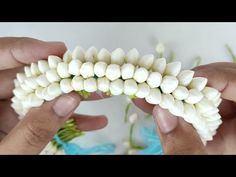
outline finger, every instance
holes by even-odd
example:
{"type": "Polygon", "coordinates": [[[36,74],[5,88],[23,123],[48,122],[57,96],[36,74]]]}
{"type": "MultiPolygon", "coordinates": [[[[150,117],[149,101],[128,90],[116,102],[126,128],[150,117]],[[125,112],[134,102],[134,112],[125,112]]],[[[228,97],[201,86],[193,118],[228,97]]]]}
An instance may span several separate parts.
{"type": "Polygon", "coordinates": [[[36,154],[40,153],[43,149],[53,137],[54,135],[64,123],[73,113],[75,109],[76,109],[80,102],[80,97],[74,93],[63,95],[53,101],[47,102],[38,108],[31,109],[22,121],[20,121],[17,125],[2,141],[0,145],[0,154],[36,154]]]}
{"type": "Polygon", "coordinates": [[[5,38],[0,38],[0,70],[12,68],[27,64],[29,64],[36,61],[40,59],[45,59],[50,55],[55,55],[62,56],[63,54],[66,50],[65,44],[61,42],[46,42],[35,39],[22,37],[19,38],[15,37],[3,37],[5,38]]]}
{"type": "MultiPolygon", "coordinates": [[[[215,66],[210,64],[208,65],[202,66],[194,68],[195,72],[195,76],[199,76],[208,78],[208,86],[214,87],[222,93],[222,98],[233,101],[235,102],[236,100],[235,90],[236,84],[236,70],[232,68],[223,68],[219,66],[215,66]]],[[[232,65],[236,65],[234,64],[232,63],[232,65]]]]}
{"type": "Polygon", "coordinates": [[[4,99],[9,98],[13,95],[12,91],[14,88],[14,80],[16,77],[16,75],[17,73],[22,71],[24,69],[21,67],[16,67],[18,68],[9,69],[0,71],[0,99],[4,99]]]}
{"type": "Polygon", "coordinates": [[[107,125],[108,121],[106,116],[102,115],[94,116],[78,114],[74,114],[72,117],[75,119],[77,126],[78,129],[82,131],[89,131],[101,129],[105,127],[107,125]]]}
{"type": "Polygon", "coordinates": [[[143,111],[147,113],[152,114],[152,113],[154,106],[146,102],[144,99],[136,98],[137,99],[133,99],[133,103],[139,108],[143,111]]]}
{"type": "Polygon", "coordinates": [[[170,114],[168,110],[165,110],[159,107],[160,106],[155,106],[153,110],[153,114],[155,122],[156,122],[158,131],[163,149],[165,155],[166,154],[204,154],[207,152],[206,151],[203,144],[200,139],[200,138],[197,133],[190,124],[186,123],[182,118],[179,118],[170,114]]]}

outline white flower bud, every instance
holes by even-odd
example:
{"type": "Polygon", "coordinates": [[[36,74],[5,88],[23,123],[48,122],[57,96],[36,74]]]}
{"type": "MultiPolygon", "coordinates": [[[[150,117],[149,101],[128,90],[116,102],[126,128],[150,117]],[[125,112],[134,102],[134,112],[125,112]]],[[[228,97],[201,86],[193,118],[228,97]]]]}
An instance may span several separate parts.
{"type": "Polygon", "coordinates": [[[71,85],[71,79],[62,79],[60,82],[60,87],[63,93],[68,93],[72,91],[73,91],[73,87],[71,85]]]}
{"type": "Polygon", "coordinates": [[[110,81],[105,77],[101,78],[99,78],[97,79],[98,89],[99,90],[103,92],[105,92],[109,91],[110,85],[110,81]]]}
{"type": "Polygon", "coordinates": [[[135,95],[136,91],[137,93],[138,87],[136,81],[132,79],[128,79],[130,80],[125,80],[124,83],[124,94],[129,95],[135,95]]]}
{"type": "Polygon", "coordinates": [[[162,79],[162,75],[158,72],[151,72],[147,80],[147,82],[151,89],[152,88],[156,88],[160,86],[162,79]]]}
{"type": "Polygon", "coordinates": [[[111,60],[111,55],[109,51],[107,49],[103,48],[99,51],[99,52],[97,56],[97,60],[100,61],[102,61],[108,64],[110,64],[111,60]]]}
{"type": "Polygon", "coordinates": [[[50,83],[46,77],[46,76],[47,75],[43,74],[41,75],[36,78],[36,82],[37,82],[39,86],[43,87],[47,87],[50,83]]]}
{"type": "Polygon", "coordinates": [[[44,73],[50,69],[47,61],[45,60],[39,60],[38,63],[38,68],[41,73],[44,73]]]}
{"type": "Polygon", "coordinates": [[[150,87],[145,83],[140,83],[142,84],[138,84],[138,89],[135,95],[139,98],[144,98],[148,96],[150,92],[150,87]]]}
{"type": "Polygon", "coordinates": [[[219,91],[217,89],[210,87],[205,87],[202,91],[202,92],[207,99],[212,100],[219,94],[219,91]]]}
{"type": "Polygon", "coordinates": [[[26,67],[25,65],[24,70],[26,77],[30,77],[33,76],[29,67],[27,65],[26,67]]]}
{"type": "MultiPolygon", "coordinates": [[[[55,70],[57,69],[50,69],[52,70],[48,70],[46,73],[46,76],[47,80],[51,83],[56,82],[61,80],[61,77],[59,76],[57,71],[55,70]]],[[[40,76],[39,78],[41,78],[40,76]]]]}
{"type": "Polygon", "coordinates": [[[190,104],[195,104],[199,102],[203,97],[203,94],[199,91],[195,89],[191,89],[190,91],[189,89],[189,94],[187,98],[186,97],[185,102],[189,103],[190,104]]]}
{"type": "Polygon", "coordinates": [[[140,67],[145,67],[143,68],[149,69],[152,65],[154,61],[154,55],[150,54],[149,55],[145,55],[140,58],[138,64],[140,67]]]}
{"type": "Polygon", "coordinates": [[[192,81],[194,73],[194,71],[190,70],[184,70],[180,72],[177,77],[179,81],[179,84],[183,86],[188,86],[191,81],[192,81]]]}
{"type": "Polygon", "coordinates": [[[137,49],[134,48],[132,49],[127,53],[126,58],[126,62],[131,64],[136,65],[138,63],[139,57],[139,53],[137,49]]]}
{"type": "Polygon", "coordinates": [[[83,84],[84,79],[80,76],[76,76],[74,77],[73,78],[71,84],[74,90],[76,91],[80,91],[84,89],[84,82],[83,84]]]}
{"type": "Polygon", "coordinates": [[[120,78],[121,74],[121,70],[119,65],[115,64],[112,64],[108,65],[108,66],[106,70],[106,76],[109,80],[113,81],[119,78],[120,78]]]}
{"type": "Polygon", "coordinates": [[[178,86],[172,93],[173,96],[178,100],[183,100],[187,98],[189,94],[189,92],[187,88],[183,86],[178,86]]]}
{"type": "Polygon", "coordinates": [[[138,119],[138,114],[136,113],[134,113],[129,116],[129,121],[131,124],[135,123],[138,119]]]}
{"type": "Polygon", "coordinates": [[[51,69],[56,69],[58,64],[58,63],[62,62],[62,59],[60,57],[52,55],[51,55],[49,56],[48,57],[48,64],[51,69]]]}
{"type": "Polygon", "coordinates": [[[66,78],[70,77],[70,75],[68,71],[68,63],[62,62],[60,63],[58,63],[57,70],[58,75],[62,78],[66,78]]]}
{"type": "Polygon", "coordinates": [[[182,116],[186,122],[190,123],[194,123],[196,120],[197,113],[194,105],[186,103],[184,103],[184,116],[182,116]]]}
{"type": "Polygon", "coordinates": [[[176,116],[182,117],[184,113],[184,106],[183,102],[179,100],[175,100],[173,105],[169,108],[169,112],[176,116]]]}
{"type": "Polygon", "coordinates": [[[28,93],[30,93],[34,91],[34,89],[33,89],[26,84],[24,83],[23,82],[20,86],[22,89],[28,93]]]}
{"type": "Polygon", "coordinates": [[[94,63],[96,61],[97,55],[98,52],[96,48],[92,46],[93,47],[91,47],[88,49],[87,50],[85,53],[85,61],[94,63]]]}
{"type": "Polygon", "coordinates": [[[52,96],[53,97],[57,97],[61,95],[62,93],[62,91],[59,83],[52,83],[47,87],[47,91],[48,95],[52,96]]]}
{"type": "Polygon", "coordinates": [[[105,76],[107,67],[107,64],[105,62],[101,61],[99,62],[97,62],[94,66],[94,72],[97,77],[101,77],[105,76]]]}
{"type": "Polygon", "coordinates": [[[160,42],[160,43],[157,44],[156,48],[155,48],[157,53],[159,54],[163,54],[165,50],[165,48],[164,44],[160,42]]]}
{"type": "Polygon", "coordinates": [[[181,63],[179,62],[171,62],[173,63],[168,63],[166,66],[165,73],[166,75],[177,76],[179,73],[181,69],[181,63]]]}
{"type": "Polygon", "coordinates": [[[40,74],[40,72],[37,64],[36,63],[32,63],[30,66],[30,68],[32,75],[34,75],[35,76],[40,74]]]}
{"type": "Polygon", "coordinates": [[[94,75],[94,64],[90,62],[85,62],[87,63],[83,63],[80,69],[80,74],[81,74],[83,78],[87,78],[95,76],[94,75]]]}
{"type": "Polygon", "coordinates": [[[142,83],[146,81],[148,77],[149,73],[148,70],[142,67],[136,69],[133,77],[138,83],[142,83]]]}
{"type": "Polygon", "coordinates": [[[122,80],[121,79],[117,79],[117,80],[111,82],[110,85],[110,91],[112,95],[121,95],[123,93],[123,89],[124,85],[122,80]]]}
{"type": "Polygon", "coordinates": [[[212,102],[205,98],[202,98],[199,102],[195,104],[196,109],[198,112],[203,114],[204,113],[210,112],[210,111],[215,109],[215,107],[212,102]]]}
{"type": "Polygon", "coordinates": [[[152,70],[156,72],[160,72],[158,73],[163,74],[166,68],[166,59],[164,58],[159,58],[155,60],[154,61],[152,66],[152,70]]]}
{"type": "Polygon", "coordinates": [[[23,73],[17,73],[16,77],[19,82],[19,83],[23,83],[26,78],[26,75],[23,73]]]}
{"type": "Polygon", "coordinates": [[[121,65],[124,63],[125,55],[124,51],[122,49],[118,48],[112,52],[111,55],[111,63],[121,65]]]}
{"type": "Polygon", "coordinates": [[[134,78],[133,77],[135,69],[134,65],[129,63],[125,64],[124,63],[121,67],[121,73],[122,79],[125,79],[123,80],[128,79],[134,78]]]}
{"type": "Polygon", "coordinates": [[[86,61],[85,60],[85,51],[82,47],[78,46],[73,50],[72,55],[72,59],[77,59],[81,61],[82,62],[86,61]]]}
{"type": "Polygon", "coordinates": [[[35,91],[35,95],[39,98],[43,99],[43,89],[45,88],[41,87],[38,87],[35,91]]]}
{"type": "Polygon", "coordinates": [[[153,89],[151,89],[149,95],[146,97],[145,98],[146,101],[151,104],[159,104],[161,101],[161,93],[159,89],[157,88],[153,89]]]}
{"type": "Polygon", "coordinates": [[[168,94],[166,93],[171,93],[176,89],[178,85],[178,81],[176,77],[172,76],[164,76],[162,80],[162,82],[160,86],[160,87],[162,91],[162,92],[168,94]]]}
{"type": "Polygon", "coordinates": [[[43,104],[44,100],[39,98],[33,93],[32,93],[28,95],[29,103],[31,107],[39,107],[43,104]]]}
{"type": "Polygon", "coordinates": [[[72,59],[74,60],[71,60],[68,66],[68,73],[72,75],[76,75],[74,76],[80,75],[80,68],[82,64],[83,63],[79,60],[72,59]]]}
{"type": "Polygon", "coordinates": [[[166,109],[171,109],[173,106],[175,102],[174,97],[170,94],[162,94],[162,98],[160,104],[159,104],[161,108],[166,109]]]}
{"type": "Polygon", "coordinates": [[[48,88],[43,88],[42,91],[41,95],[42,93],[42,99],[47,100],[45,101],[50,101],[54,99],[55,99],[55,97],[48,94],[47,89],[48,88]]]}
{"type": "Polygon", "coordinates": [[[197,89],[198,91],[202,91],[203,90],[207,83],[207,78],[201,77],[194,77],[188,86],[190,89],[197,89]]]}
{"type": "Polygon", "coordinates": [[[70,50],[68,50],[64,53],[63,57],[63,61],[66,63],[69,63],[72,59],[72,55],[70,50]]]}
{"type": "Polygon", "coordinates": [[[24,98],[27,94],[28,93],[21,88],[19,87],[14,89],[13,88],[13,92],[16,97],[20,99],[24,98]]]}
{"type": "Polygon", "coordinates": [[[87,78],[89,79],[85,79],[84,82],[84,90],[88,92],[93,92],[97,91],[97,83],[95,78],[87,78]]]}
{"type": "Polygon", "coordinates": [[[36,89],[38,87],[38,83],[36,81],[36,77],[34,76],[30,77],[29,77],[24,80],[24,83],[32,89],[36,89]]]}

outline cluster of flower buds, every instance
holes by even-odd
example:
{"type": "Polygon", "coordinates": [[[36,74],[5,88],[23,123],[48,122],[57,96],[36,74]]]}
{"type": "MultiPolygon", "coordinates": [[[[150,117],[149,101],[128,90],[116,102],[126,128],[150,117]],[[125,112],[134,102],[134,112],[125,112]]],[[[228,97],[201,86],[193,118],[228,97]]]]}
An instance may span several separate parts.
{"type": "Polygon", "coordinates": [[[63,58],[56,56],[49,56],[47,60],[41,60],[24,68],[24,73],[18,73],[14,82],[15,83],[14,96],[12,99],[12,106],[17,113],[22,116],[26,114],[31,107],[38,107],[42,105],[44,101],[49,101],[54,99],[64,93],[68,93],[74,91],[80,91],[93,92],[100,91],[114,95],[119,95],[123,94],[144,99],[149,103],[155,105],[160,105],[162,108],[167,109],[173,114],[182,118],[186,121],[192,124],[197,131],[204,143],[212,139],[216,132],[216,130],[222,122],[218,107],[221,101],[221,95],[219,91],[213,88],[207,86],[207,79],[202,77],[194,77],[194,71],[190,70],[181,70],[181,62],[175,62],[167,63],[165,58],[156,58],[151,54],[141,56],[136,49],[132,49],[126,54],[123,50],[119,48],[110,53],[109,51],[103,48],[99,52],[94,46],[85,51],[82,47],[78,46],[72,52],[68,51],[64,54],[63,58]]]}

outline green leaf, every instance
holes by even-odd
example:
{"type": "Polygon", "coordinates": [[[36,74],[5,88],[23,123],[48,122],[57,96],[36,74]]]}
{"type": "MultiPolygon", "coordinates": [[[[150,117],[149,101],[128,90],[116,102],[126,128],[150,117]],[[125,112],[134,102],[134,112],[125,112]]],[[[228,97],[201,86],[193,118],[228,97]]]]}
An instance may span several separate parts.
{"type": "Polygon", "coordinates": [[[227,50],[231,56],[231,57],[234,63],[235,61],[236,63],[236,57],[231,47],[227,44],[225,45],[227,50]]]}

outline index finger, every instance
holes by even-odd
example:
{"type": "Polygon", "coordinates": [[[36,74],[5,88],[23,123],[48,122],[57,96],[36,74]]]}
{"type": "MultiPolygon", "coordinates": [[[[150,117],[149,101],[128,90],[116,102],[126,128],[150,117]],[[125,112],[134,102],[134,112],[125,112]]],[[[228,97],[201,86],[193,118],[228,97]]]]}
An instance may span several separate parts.
{"type": "Polygon", "coordinates": [[[34,62],[41,59],[45,59],[50,55],[56,55],[61,57],[66,50],[65,44],[61,42],[46,42],[31,38],[21,37],[2,37],[4,38],[0,38],[0,70],[8,69],[17,67],[34,62]]]}

